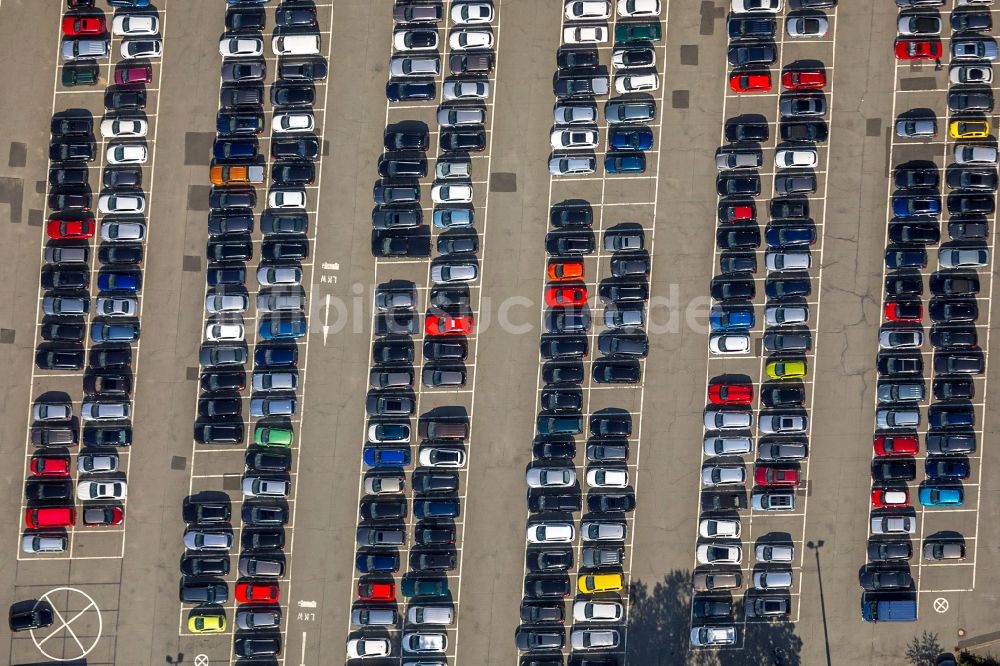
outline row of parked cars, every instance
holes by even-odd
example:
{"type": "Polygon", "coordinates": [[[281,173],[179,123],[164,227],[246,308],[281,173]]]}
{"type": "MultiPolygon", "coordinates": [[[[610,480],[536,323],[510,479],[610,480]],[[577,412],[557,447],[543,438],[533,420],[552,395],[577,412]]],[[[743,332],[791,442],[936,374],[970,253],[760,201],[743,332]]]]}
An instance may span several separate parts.
{"type": "MultiPolygon", "coordinates": [[[[737,642],[733,605],[727,591],[743,587],[740,511],[746,510],[745,485],[753,485],[748,504],[756,511],[793,511],[797,505],[795,491],[802,483],[800,464],[808,457],[809,414],[806,408],[807,353],[813,348],[808,297],[811,293],[812,246],[818,238],[808,198],[817,192],[820,145],[827,140],[827,72],[818,61],[798,61],[782,68],[777,108],[780,139],[774,151],[774,194],[763,193],[768,198],[764,261],[766,268],[763,347],[765,377],[757,396],[751,378],[745,375],[719,375],[709,382],[704,424],[703,454],[709,459],[702,469],[702,494],[692,613],[691,645],[696,646],[726,645],[737,642]],[[753,429],[757,430],[756,460],[750,479],[744,457],[755,452],[753,429]]],[[[720,273],[713,281],[709,347],[712,355],[745,355],[751,352],[751,332],[758,322],[752,301],[756,295],[757,250],[761,244],[757,200],[762,192],[759,170],[764,164],[769,131],[765,117],[730,118],[725,132],[728,143],[716,152],[720,273]]],[[[770,68],[777,60],[776,38],[781,2],[746,3],[734,0],[728,22],[729,90],[738,95],[770,92],[773,86],[770,68]]],[[[766,532],[755,544],[751,591],[743,596],[744,617],[778,621],[790,617],[794,544],[766,532]]],[[[829,28],[829,17],[818,11],[787,13],[784,29],[792,39],[823,36],[829,28]]],[[[828,2],[810,4],[809,10],[835,5],[828,2]]]]}
{"type": "MultiPolygon", "coordinates": [[[[375,289],[375,336],[366,409],[369,418],[362,458],[366,468],[357,529],[355,567],[360,577],[350,622],[361,629],[347,638],[347,658],[381,657],[395,652],[415,659],[405,664],[442,665],[456,611],[447,575],[459,566],[460,471],[467,466],[468,416],[460,406],[444,407],[418,416],[416,433],[411,429],[418,402],[414,336],[419,334],[419,291],[415,282],[393,279],[375,289]],[[402,570],[398,596],[409,600],[404,612],[398,608],[396,575],[402,570]],[[411,509],[415,522],[411,535],[407,524],[411,509]],[[407,501],[408,485],[412,488],[412,508],[407,501]],[[401,635],[384,634],[402,627],[401,635]]],[[[430,268],[430,293],[423,324],[421,385],[425,388],[459,388],[466,385],[469,339],[476,331],[469,285],[479,277],[470,153],[486,150],[488,139],[485,128],[495,57],[491,24],[497,15],[491,2],[457,0],[450,2],[397,2],[394,8],[393,48],[385,94],[390,103],[441,99],[436,116],[439,128],[439,149],[431,192],[438,259],[430,268]],[[439,99],[436,80],[442,76],[442,59],[438,52],[441,22],[449,19],[454,28],[449,36],[451,78],[444,79],[439,99]]],[[[426,153],[431,147],[427,125],[413,120],[387,126],[373,194],[372,251],[375,257],[430,257],[431,235],[421,207],[421,180],[428,175],[426,153]]]]}
{"type": "MultiPolygon", "coordinates": [[[[155,13],[118,12],[111,24],[111,33],[122,38],[121,59],[115,70],[115,82],[123,87],[109,88],[105,97],[106,114],[98,128],[107,145],[101,192],[95,204],[89,180],[89,164],[98,159],[93,116],[82,108],[54,114],[51,124],[47,235],[41,276],[43,320],[35,356],[36,367],[45,370],[86,371],[83,381],[84,396],[78,422],[68,395],[43,395],[33,404],[31,440],[38,452],[30,458],[26,497],[24,552],[62,552],[69,546],[65,531],[78,524],[74,500],[85,502],[80,524],[86,527],[108,527],[122,524],[127,487],[118,453],[107,448],[131,444],[131,346],[139,337],[138,300],[142,285],[141,263],[143,255],[145,196],[141,189],[141,165],[146,160],[146,145],[129,140],[146,137],[147,123],[118,93],[129,92],[144,98],[142,84],[151,81],[151,67],[145,58],[159,56],[158,19],[155,13]],[[100,265],[96,283],[98,292],[87,342],[87,319],[91,312],[91,267],[95,258],[100,265]],[[69,449],[79,443],[81,425],[86,452],[73,457],[69,449]],[[77,473],[76,489],[71,478],[75,466],[77,473]]],[[[85,83],[83,73],[98,70],[98,59],[108,59],[108,27],[104,14],[88,4],[72,4],[62,19],[61,57],[68,65],[62,73],[66,86],[85,83]]]]}
{"type": "MultiPolygon", "coordinates": [[[[591,294],[586,281],[585,257],[597,249],[594,208],[584,199],[557,202],[550,209],[542,334],[540,340],[543,388],[536,423],[532,462],[526,472],[528,517],[526,528],[525,576],[519,626],[513,638],[525,665],[564,664],[560,651],[569,648],[588,664],[618,664],[614,651],[623,643],[626,517],[637,506],[628,462],[633,423],[626,409],[608,408],[586,415],[584,358],[597,351],[602,355],[590,365],[593,382],[635,384],[641,381],[641,360],[649,351],[645,331],[650,265],[642,224],[624,223],[605,230],[600,242],[610,257],[611,278],[604,279],[591,294]],[[598,350],[590,350],[592,321],[590,303],[602,301],[604,330],[596,340],[598,350]],[[577,440],[585,437],[586,465],[583,479],[577,475],[577,440]],[[574,595],[571,617],[565,601],[574,595]],[[563,624],[573,622],[568,639],[563,624]],[[578,524],[573,514],[584,511],[578,524]],[[574,547],[579,536],[584,547],[574,547]]],[[[553,176],[572,172],[577,160],[586,166],[580,173],[596,171],[596,157],[575,157],[599,146],[599,119],[595,96],[608,94],[607,81],[596,45],[608,41],[607,20],[616,14],[618,43],[611,54],[619,96],[605,106],[609,125],[609,165],[622,156],[645,163],[644,151],[653,148],[653,132],[646,124],[656,117],[656,104],[640,90],[653,91],[660,85],[653,44],[629,40],[630,34],[661,35],[659,0],[607,2],[564,2],[563,42],[557,53],[555,124],[549,139],[555,152],[549,167],[553,176]]]]}
{"type": "MultiPolygon", "coordinates": [[[[997,153],[985,115],[993,109],[992,60],[996,58],[996,44],[984,34],[993,27],[990,8],[964,7],[950,14],[952,62],[949,67],[948,113],[950,138],[958,141],[945,154],[953,158],[942,171],[933,161],[910,161],[894,166],[885,257],[883,325],[880,331],[870,521],[869,562],[859,581],[863,590],[862,615],[866,621],[915,620],[908,596],[915,585],[907,564],[913,554],[909,536],[917,532],[915,505],[928,509],[962,506],[964,499],[962,481],[971,475],[970,455],[976,453],[975,414],[972,402],[976,394],[974,377],[986,371],[976,326],[981,282],[978,270],[989,266],[987,215],[994,213],[997,184],[997,153]],[[947,208],[950,242],[937,248],[937,269],[927,280],[933,377],[929,392],[924,377],[924,276],[929,248],[940,243],[943,208],[947,208]],[[924,480],[912,498],[907,484],[917,479],[918,429],[922,426],[920,404],[929,399],[924,480]],[[950,190],[943,207],[942,184],[950,190]]],[[[938,60],[943,56],[942,19],[935,8],[944,2],[925,2],[915,7],[901,4],[894,50],[898,59],[938,60]]],[[[925,538],[922,556],[929,561],[963,559],[965,543],[953,533],[925,538]]],[[[905,111],[897,121],[896,135],[905,141],[936,135],[936,121],[905,111]]]]}

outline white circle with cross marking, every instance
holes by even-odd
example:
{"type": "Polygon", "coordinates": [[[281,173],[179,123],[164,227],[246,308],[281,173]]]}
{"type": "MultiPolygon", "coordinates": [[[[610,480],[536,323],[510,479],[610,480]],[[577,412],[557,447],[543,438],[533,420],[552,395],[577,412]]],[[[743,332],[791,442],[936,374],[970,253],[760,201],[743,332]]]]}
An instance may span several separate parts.
{"type": "Polygon", "coordinates": [[[194,666],[209,666],[210,662],[209,657],[205,654],[197,654],[194,659],[194,666]]]}
{"type": "Polygon", "coordinates": [[[934,599],[932,606],[937,613],[944,613],[948,611],[949,607],[949,603],[947,599],[942,597],[934,599]]]}
{"type": "Polygon", "coordinates": [[[31,631],[31,637],[38,650],[48,659],[59,662],[76,661],[86,656],[96,647],[101,637],[103,628],[103,619],[96,601],[92,597],[81,590],[71,587],[59,587],[48,591],[39,598],[35,605],[48,604],[52,609],[56,620],[51,631],[40,639],[36,636],[36,630],[31,631]],[[64,650],[62,657],[49,654],[43,647],[52,637],[65,635],[72,639],[71,646],[75,643],[76,650],[64,650]],[[96,636],[84,636],[84,641],[73,631],[72,624],[81,618],[85,618],[96,614],[97,624],[96,636]],[[51,596],[62,592],[68,592],[67,608],[78,607],[82,609],[65,615],[52,603],[51,596]],[[82,603],[68,603],[75,596],[83,597],[82,603]]]}

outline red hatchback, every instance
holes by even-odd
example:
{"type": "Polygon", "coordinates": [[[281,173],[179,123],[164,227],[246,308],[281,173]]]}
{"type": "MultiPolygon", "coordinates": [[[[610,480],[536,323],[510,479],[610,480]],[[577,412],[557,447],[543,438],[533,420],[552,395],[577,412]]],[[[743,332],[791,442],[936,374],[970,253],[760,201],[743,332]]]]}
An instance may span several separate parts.
{"type": "Polygon", "coordinates": [[[915,436],[905,436],[879,435],[874,438],[873,443],[875,454],[879,456],[912,456],[917,454],[918,450],[918,438],[915,436]]]}
{"type": "Polygon", "coordinates": [[[241,603],[257,604],[272,603],[278,603],[280,595],[280,589],[277,584],[269,583],[261,583],[241,582],[236,585],[235,594],[237,601],[241,603]]]}
{"type": "Polygon", "coordinates": [[[895,45],[895,54],[897,59],[902,60],[936,60],[941,58],[943,53],[943,48],[940,40],[915,40],[899,39],[895,45]]]}
{"type": "Polygon", "coordinates": [[[881,488],[875,488],[871,494],[871,503],[873,508],[901,508],[909,506],[909,498],[907,489],[899,489],[893,490],[881,488]]]}
{"type": "Polygon", "coordinates": [[[910,302],[890,301],[885,304],[884,313],[885,317],[888,321],[912,323],[918,323],[922,321],[923,315],[922,303],[914,301],[910,302]]]}
{"type": "Polygon", "coordinates": [[[721,222],[730,223],[751,222],[755,220],[756,213],[756,209],[753,202],[740,202],[742,203],[724,204],[719,207],[719,217],[721,222]]]}
{"type": "Polygon", "coordinates": [[[797,71],[787,71],[782,74],[782,85],[789,90],[809,90],[820,89],[826,86],[826,75],[824,70],[801,70],[797,71]]]}
{"type": "Polygon", "coordinates": [[[45,477],[66,477],[70,475],[70,458],[67,456],[36,456],[31,459],[30,466],[31,471],[34,476],[45,477]]]}
{"type": "Polygon", "coordinates": [[[395,588],[393,583],[389,582],[362,582],[358,584],[357,590],[358,596],[360,601],[382,601],[391,602],[395,600],[395,588]]]}
{"type": "Polygon", "coordinates": [[[40,508],[28,508],[25,512],[25,526],[29,528],[62,528],[74,526],[76,517],[75,509],[71,507],[42,507],[40,508]]]}
{"type": "Polygon", "coordinates": [[[708,391],[708,398],[710,403],[718,405],[750,405],[753,399],[753,389],[752,385],[717,383],[709,386],[708,391]]]}
{"type": "Polygon", "coordinates": [[[564,306],[582,306],[586,304],[588,296],[586,287],[582,285],[568,285],[564,286],[549,286],[545,291],[545,301],[547,305],[555,307],[564,306]]]}
{"type": "Polygon", "coordinates": [[[771,92],[772,84],[770,74],[765,72],[758,73],[736,72],[731,75],[729,81],[730,87],[732,91],[738,94],[771,92]]]}
{"type": "Polygon", "coordinates": [[[452,316],[444,315],[427,315],[425,319],[425,331],[428,336],[467,336],[472,334],[474,330],[474,321],[473,317],[470,313],[469,315],[452,316]]]}
{"type": "Polygon", "coordinates": [[[757,466],[755,470],[755,484],[762,486],[797,486],[799,482],[799,473],[798,469],[792,468],[782,468],[767,466],[757,466]]]}
{"type": "Polygon", "coordinates": [[[63,18],[62,25],[62,29],[65,36],[77,36],[100,35],[106,33],[105,21],[103,17],[74,15],[70,15],[63,18]]]}
{"type": "Polygon", "coordinates": [[[135,84],[144,84],[152,82],[152,69],[151,65],[145,65],[143,66],[127,66],[119,67],[115,73],[115,82],[120,85],[135,84]]]}
{"type": "Polygon", "coordinates": [[[87,239],[93,237],[94,231],[94,225],[93,220],[86,219],[82,220],[57,220],[53,219],[48,221],[47,230],[49,238],[55,240],[64,240],[87,239]]]}

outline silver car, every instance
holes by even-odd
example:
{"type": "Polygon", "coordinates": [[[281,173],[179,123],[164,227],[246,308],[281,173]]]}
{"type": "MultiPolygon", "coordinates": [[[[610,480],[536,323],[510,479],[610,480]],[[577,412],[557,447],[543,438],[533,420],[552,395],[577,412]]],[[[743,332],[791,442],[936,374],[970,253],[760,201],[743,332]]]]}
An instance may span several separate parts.
{"type": "Polygon", "coordinates": [[[443,99],[449,101],[465,99],[484,99],[488,98],[490,90],[489,82],[485,81],[479,81],[459,80],[457,81],[447,81],[443,84],[442,89],[443,99]]]}
{"type": "Polygon", "coordinates": [[[957,144],[954,149],[954,158],[957,164],[990,164],[995,165],[998,161],[998,152],[996,147],[986,145],[966,144],[957,144]]]}
{"type": "Polygon", "coordinates": [[[794,546],[790,544],[761,544],[756,546],[755,551],[755,559],[759,562],[772,563],[770,562],[783,563],[788,563],[792,562],[794,553],[794,546]]]}
{"type": "Polygon", "coordinates": [[[554,110],[554,121],[556,125],[577,124],[595,124],[598,120],[598,114],[596,105],[592,104],[557,104],[554,110]]]}
{"type": "Polygon", "coordinates": [[[808,417],[804,415],[794,414],[765,414],[760,417],[759,422],[760,431],[765,434],[790,434],[807,432],[808,424],[808,417]]]}
{"type": "Polygon", "coordinates": [[[68,541],[66,537],[58,535],[46,534],[28,534],[22,537],[21,546],[22,551],[26,553],[50,553],[63,552],[66,550],[68,541]]]}
{"type": "Polygon", "coordinates": [[[807,447],[805,443],[797,442],[782,442],[762,442],[758,448],[758,458],[762,461],[787,461],[804,459],[807,454],[807,447]]]}
{"type": "Polygon", "coordinates": [[[752,443],[749,437],[728,437],[706,436],[704,440],[703,450],[706,455],[712,456],[735,455],[743,455],[751,452],[752,448],[752,443]]]}
{"type": "Polygon", "coordinates": [[[57,296],[48,296],[43,299],[43,312],[47,315],[85,315],[89,310],[90,301],[86,298],[57,296]]]}
{"type": "Polygon", "coordinates": [[[301,284],[302,278],[302,271],[299,267],[293,266],[261,266],[257,272],[257,277],[258,283],[262,286],[297,286],[301,284]]]}
{"type": "Polygon", "coordinates": [[[127,419],[130,417],[131,409],[130,403],[126,402],[107,402],[87,401],[82,403],[81,408],[81,418],[85,421],[93,421],[127,419]]]}
{"type": "Polygon", "coordinates": [[[244,630],[277,629],[280,625],[281,617],[281,612],[278,608],[263,610],[242,610],[236,613],[236,624],[239,629],[244,630]]]}
{"type": "Polygon", "coordinates": [[[478,279],[478,266],[474,263],[442,263],[434,265],[431,269],[431,280],[435,283],[451,283],[470,282],[478,279]]]}
{"type": "Polygon", "coordinates": [[[811,254],[807,251],[803,252],[791,251],[778,251],[768,251],[765,256],[765,264],[768,271],[806,270],[810,268],[811,264],[811,254]]]}
{"type": "Polygon", "coordinates": [[[258,311],[264,313],[293,311],[298,312],[304,310],[306,303],[305,295],[301,293],[281,293],[269,292],[258,294],[256,304],[258,311]]]}
{"type": "Polygon", "coordinates": [[[923,342],[923,332],[919,330],[884,330],[880,333],[879,342],[880,348],[885,349],[895,349],[918,348],[922,346],[923,342]]]}
{"type": "Polygon", "coordinates": [[[261,371],[253,373],[252,382],[253,391],[290,391],[296,389],[298,382],[298,375],[294,372],[272,372],[261,371]]]}
{"type": "Polygon", "coordinates": [[[618,631],[614,629],[576,629],[571,632],[571,645],[574,650],[609,650],[617,648],[620,642],[620,635],[618,631]]]}
{"type": "Polygon", "coordinates": [[[583,541],[621,541],[625,539],[627,529],[625,522],[601,521],[583,521],[581,525],[581,536],[583,541]]]}
{"type": "Polygon", "coordinates": [[[253,497],[276,497],[283,498],[288,496],[290,489],[290,485],[287,481],[276,479],[270,479],[258,477],[244,477],[242,484],[242,492],[244,496],[253,497]]]}
{"type": "Polygon", "coordinates": [[[914,517],[902,515],[883,515],[871,517],[871,532],[878,535],[885,534],[913,534],[916,530],[916,522],[914,517]]]}
{"type": "Polygon", "coordinates": [[[133,298],[109,297],[99,297],[96,301],[96,310],[95,314],[102,316],[136,316],[138,309],[137,299],[133,298]]]}
{"type": "Polygon", "coordinates": [[[438,124],[444,127],[474,125],[483,125],[486,121],[486,112],[485,108],[472,106],[470,107],[451,107],[442,108],[438,111],[437,118],[438,124]]]}
{"type": "Polygon", "coordinates": [[[804,324],[808,322],[809,316],[809,311],[807,306],[803,305],[778,305],[765,307],[765,321],[768,327],[775,326],[795,324],[804,324]]]}
{"type": "Polygon", "coordinates": [[[209,293],[206,297],[205,306],[207,311],[212,314],[218,314],[230,312],[245,312],[249,305],[249,298],[246,294],[238,293],[234,294],[216,293],[209,293]]]}
{"type": "Polygon", "coordinates": [[[921,118],[917,119],[901,119],[896,122],[896,135],[902,138],[920,138],[933,137],[936,133],[936,121],[931,118],[921,118]]]}
{"type": "Polygon", "coordinates": [[[185,532],[183,538],[184,545],[187,549],[195,551],[213,550],[222,551],[227,551],[231,549],[234,540],[232,534],[227,532],[217,532],[193,529],[185,532]]]}
{"type": "Polygon", "coordinates": [[[918,409],[878,409],[876,412],[876,426],[880,429],[915,428],[919,426],[920,420],[920,413],[918,409]]]}
{"type": "Polygon", "coordinates": [[[596,168],[596,158],[590,156],[580,157],[567,157],[553,157],[549,163],[549,170],[551,175],[576,175],[589,174],[594,172],[596,168]]]}
{"type": "Polygon", "coordinates": [[[390,77],[426,77],[437,76],[440,72],[440,58],[436,56],[397,56],[390,59],[389,68],[390,77]]]}
{"type": "Polygon", "coordinates": [[[754,169],[760,167],[763,162],[763,155],[761,150],[741,149],[743,150],[720,149],[716,154],[716,168],[720,171],[749,168],[747,169],[754,169]]]}
{"type": "Polygon", "coordinates": [[[716,429],[720,430],[737,429],[744,429],[752,427],[753,417],[752,411],[747,410],[725,409],[710,408],[705,410],[704,415],[704,424],[707,429],[716,429]]]}
{"type": "Polygon", "coordinates": [[[34,421],[44,422],[51,421],[68,421],[72,419],[73,414],[72,409],[72,405],[68,403],[55,403],[39,402],[34,404],[32,411],[32,417],[34,421]]]}
{"type": "Polygon", "coordinates": [[[243,555],[239,558],[238,567],[240,576],[251,577],[277,578],[282,576],[284,572],[284,562],[280,559],[272,557],[266,557],[255,555],[243,555]]]}
{"type": "Polygon", "coordinates": [[[470,160],[464,159],[437,159],[435,167],[435,179],[467,179],[471,178],[471,164],[470,160]]]}
{"type": "Polygon", "coordinates": [[[984,247],[941,247],[938,251],[938,260],[941,267],[946,268],[978,268],[985,267],[989,262],[989,251],[984,247]]]}
{"type": "Polygon", "coordinates": [[[138,222],[108,222],[106,221],[101,223],[100,234],[103,241],[108,242],[132,242],[144,240],[146,233],[146,228],[144,223],[138,222]]]}
{"type": "Polygon", "coordinates": [[[704,467],[702,471],[702,480],[704,485],[709,486],[734,485],[744,484],[746,477],[746,471],[744,467],[740,466],[731,466],[714,465],[704,467]]]}

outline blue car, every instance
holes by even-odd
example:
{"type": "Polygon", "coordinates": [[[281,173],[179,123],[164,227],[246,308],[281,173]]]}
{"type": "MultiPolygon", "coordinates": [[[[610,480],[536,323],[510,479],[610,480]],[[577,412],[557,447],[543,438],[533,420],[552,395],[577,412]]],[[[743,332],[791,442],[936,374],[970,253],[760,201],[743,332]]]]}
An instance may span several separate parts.
{"type": "Polygon", "coordinates": [[[922,505],[927,507],[948,506],[961,506],[963,503],[963,492],[961,488],[955,487],[942,488],[930,487],[924,487],[919,490],[919,500],[922,505]]]}
{"type": "Polygon", "coordinates": [[[433,213],[433,225],[438,228],[444,229],[459,228],[466,228],[472,226],[474,222],[474,211],[470,208],[436,208],[433,213]]]}
{"type": "Polygon", "coordinates": [[[399,556],[395,553],[386,553],[388,554],[377,553],[371,554],[361,553],[356,556],[356,568],[361,573],[386,572],[396,572],[399,568],[399,556]]]}
{"type": "Polygon", "coordinates": [[[404,467],[409,465],[411,460],[409,448],[375,447],[365,447],[363,454],[363,460],[366,465],[372,467],[404,467]]]}
{"type": "Polygon", "coordinates": [[[804,246],[813,244],[816,240],[816,232],[814,228],[810,226],[781,224],[783,225],[770,225],[765,232],[765,240],[768,246],[774,248],[782,248],[796,246],[804,246]]]}
{"type": "Polygon", "coordinates": [[[641,153],[630,153],[628,154],[610,154],[606,156],[604,162],[606,172],[610,174],[645,173],[646,165],[645,155],[641,153]]]}
{"type": "Polygon", "coordinates": [[[91,338],[94,343],[117,342],[132,342],[138,339],[139,335],[139,326],[138,322],[119,322],[111,323],[110,322],[92,322],[91,329],[91,338]]]}
{"type": "Polygon", "coordinates": [[[936,196],[897,196],[892,198],[892,206],[893,214],[898,218],[931,217],[941,214],[941,205],[940,198],[936,196]]]}
{"type": "Polygon", "coordinates": [[[926,474],[929,479],[965,479],[969,477],[971,470],[968,461],[960,460],[941,459],[934,457],[929,457],[926,462],[925,467],[926,474]]]}
{"type": "Polygon", "coordinates": [[[646,127],[641,127],[637,128],[616,128],[611,131],[609,138],[609,144],[612,150],[648,150],[652,148],[653,142],[653,137],[652,130],[646,127]]]}
{"type": "Polygon", "coordinates": [[[290,366],[296,366],[298,358],[298,349],[294,346],[278,346],[274,347],[258,347],[255,352],[254,357],[255,366],[262,368],[268,368],[290,366]]]}
{"type": "Polygon", "coordinates": [[[749,306],[748,308],[713,308],[709,320],[711,328],[713,332],[726,332],[748,330],[754,326],[755,320],[754,310],[749,306]]]}
{"type": "Polygon", "coordinates": [[[103,271],[98,274],[98,289],[101,291],[111,291],[135,293],[139,291],[141,287],[141,274],[136,272],[127,272],[103,271]]]}
{"type": "Polygon", "coordinates": [[[433,81],[406,82],[394,81],[390,81],[386,86],[386,96],[388,100],[393,102],[413,100],[427,100],[436,98],[436,87],[433,81]]]}
{"type": "Polygon", "coordinates": [[[296,339],[305,336],[307,329],[307,324],[305,318],[301,316],[297,316],[293,318],[281,317],[269,318],[263,318],[259,326],[259,337],[264,340],[287,339],[296,339]]]}
{"type": "Polygon", "coordinates": [[[908,268],[924,268],[927,264],[927,254],[925,250],[917,248],[891,247],[885,251],[885,264],[887,268],[894,270],[908,268]]]}
{"type": "Polygon", "coordinates": [[[219,113],[217,116],[217,131],[220,136],[243,136],[259,134],[263,132],[265,123],[263,114],[258,112],[238,112],[236,113],[219,113]]]}
{"type": "MultiPolygon", "coordinates": [[[[112,7],[121,8],[145,8],[149,6],[151,0],[108,0],[108,4],[112,7]]],[[[233,4],[231,0],[229,4],[233,4]]]]}
{"type": "Polygon", "coordinates": [[[257,157],[257,141],[250,139],[244,139],[242,140],[216,140],[213,147],[213,153],[214,159],[222,161],[229,160],[251,160],[257,157]]]}
{"type": "Polygon", "coordinates": [[[459,516],[460,512],[459,500],[426,500],[414,502],[414,514],[418,519],[437,518],[454,518],[459,516]]]}

